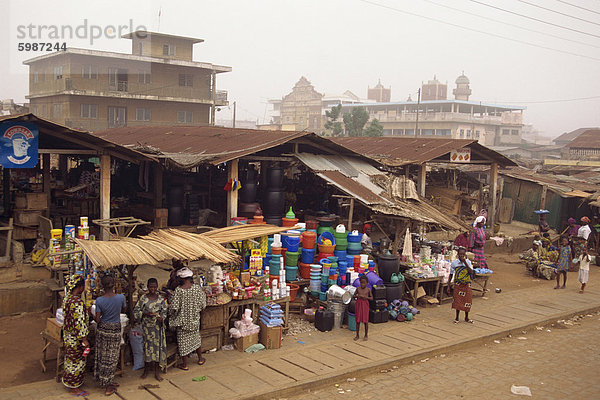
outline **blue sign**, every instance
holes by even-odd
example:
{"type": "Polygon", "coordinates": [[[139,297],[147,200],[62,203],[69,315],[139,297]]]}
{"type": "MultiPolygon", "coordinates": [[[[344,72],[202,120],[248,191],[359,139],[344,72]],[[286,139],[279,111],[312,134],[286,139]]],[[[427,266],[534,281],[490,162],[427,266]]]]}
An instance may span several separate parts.
{"type": "Polygon", "coordinates": [[[38,136],[39,138],[38,128],[36,124],[29,122],[8,121],[0,123],[0,164],[5,168],[34,168],[38,162],[38,136]]]}

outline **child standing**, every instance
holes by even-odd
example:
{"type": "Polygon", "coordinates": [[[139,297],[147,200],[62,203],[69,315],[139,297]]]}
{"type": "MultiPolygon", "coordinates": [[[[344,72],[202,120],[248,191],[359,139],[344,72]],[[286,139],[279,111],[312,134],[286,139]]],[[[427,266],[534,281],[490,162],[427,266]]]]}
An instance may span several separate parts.
{"type": "Polygon", "coordinates": [[[558,261],[556,265],[557,275],[556,280],[557,284],[553,289],[566,288],[567,273],[572,259],[572,254],[571,249],[569,245],[567,237],[562,237],[561,240],[560,255],[558,261]],[[560,277],[562,274],[564,278],[562,288],[560,285],[560,277]]]}
{"type": "Polygon", "coordinates": [[[369,307],[369,301],[373,299],[372,292],[367,286],[368,280],[365,275],[361,275],[359,279],[360,283],[360,287],[358,287],[354,295],[356,299],[355,312],[355,318],[357,326],[355,341],[359,339],[360,323],[364,323],[365,327],[365,331],[364,340],[366,341],[368,338],[369,307]]]}
{"type": "Polygon", "coordinates": [[[579,270],[578,279],[581,284],[581,288],[579,292],[581,294],[583,294],[586,285],[588,281],[589,275],[589,268],[591,257],[589,256],[587,247],[582,248],[582,253],[579,260],[579,270]]]}

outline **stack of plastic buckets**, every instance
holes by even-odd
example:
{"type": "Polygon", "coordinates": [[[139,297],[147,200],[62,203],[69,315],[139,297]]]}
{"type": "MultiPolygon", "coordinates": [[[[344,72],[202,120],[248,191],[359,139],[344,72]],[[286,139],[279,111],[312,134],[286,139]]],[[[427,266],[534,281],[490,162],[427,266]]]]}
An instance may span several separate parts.
{"type": "Polygon", "coordinates": [[[310,290],[312,295],[316,297],[320,297],[321,289],[321,271],[322,267],[318,264],[310,264],[310,290]]]}
{"type": "Polygon", "coordinates": [[[358,255],[362,252],[362,247],[361,242],[362,236],[358,231],[355,231],[348,233],[347,238],[347,250],[346,248],[347,255],[358,255]]]}
{"type": "Polygon", "coordinates": [[[296,231],[289,231],[287,235],[282,236],[287,244],[286,261],[286,281],[293,281],[297,280],[298,261],[299,251],[300,233],[296,231]]]}
{"type": "Polygon", "coordinates": [[[321,276],[321,283],[320,300],[325,301],[327,300],[327,291],[329,287],[329,276],[331,265],[331,264],[328,259],[325,259],[321,260],[322,269],[321,276]]]}

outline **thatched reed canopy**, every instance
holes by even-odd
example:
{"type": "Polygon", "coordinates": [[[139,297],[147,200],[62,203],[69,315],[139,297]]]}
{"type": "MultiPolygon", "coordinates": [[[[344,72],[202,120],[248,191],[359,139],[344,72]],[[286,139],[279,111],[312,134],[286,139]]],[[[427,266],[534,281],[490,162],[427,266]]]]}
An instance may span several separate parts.
{"type": "Polygon", "coordinates": [[[94,241],[74,239],[95,266],[101,268],[109,268],[124,265],[135,265],[146,264],[155,265],[173,258],[181,260],[195,260],[205,258],[217,263],[228,264],[238,261],[239,257],[211,238],[203,235],[189,233],[174,229],[163,229],[138,238],[124,238],[112,241],[94,241]]]}
{"type": "Polygon", "coordinates": [[[264,224],[242,224],[233,226],[217,229],[203,233],[201,235],[212,239],[219,243],[224,244],[238,241],[251,239],[275,234],[294,229],[296,227],[279,227],[274,225],[264,224]]]}

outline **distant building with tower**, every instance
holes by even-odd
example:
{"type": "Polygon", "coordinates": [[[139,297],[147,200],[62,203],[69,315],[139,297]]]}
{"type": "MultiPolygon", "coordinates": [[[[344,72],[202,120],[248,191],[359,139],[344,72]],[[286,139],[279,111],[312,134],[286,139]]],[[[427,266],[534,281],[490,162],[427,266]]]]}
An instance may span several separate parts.
{"type": "Polygon", "coordinates": [[[383,126],[383,135],[388,136],[435,136],[459,139],[469,139],[478,140],[481,144],[491,146],[499,146],[509,144],[518,144],[522,143],[523,113],[526,107],[500,105],[479,101],[468,100],[472,94],[469,78],[462,73],[455,81],[456,86],[453,90],[454,99],[447,99],[447,85],[438,81],[436,77],[422,84],[421,91],[421,101],[410,98],[402,102],[383,102],[343,105],[342,113],[350,112],[352,107],[363,107],[368,111],[371,120],[376,118],[383,126]]]}
{"type": "Polygon", "coordinates": [[[367,94],[367,99],[372,100],[376,102],[387,102],[391,101],[391,88],[386,88],[381,84],[381,80],[379,80],[377,85],[373,88],[368,87],[367,94]]]}

